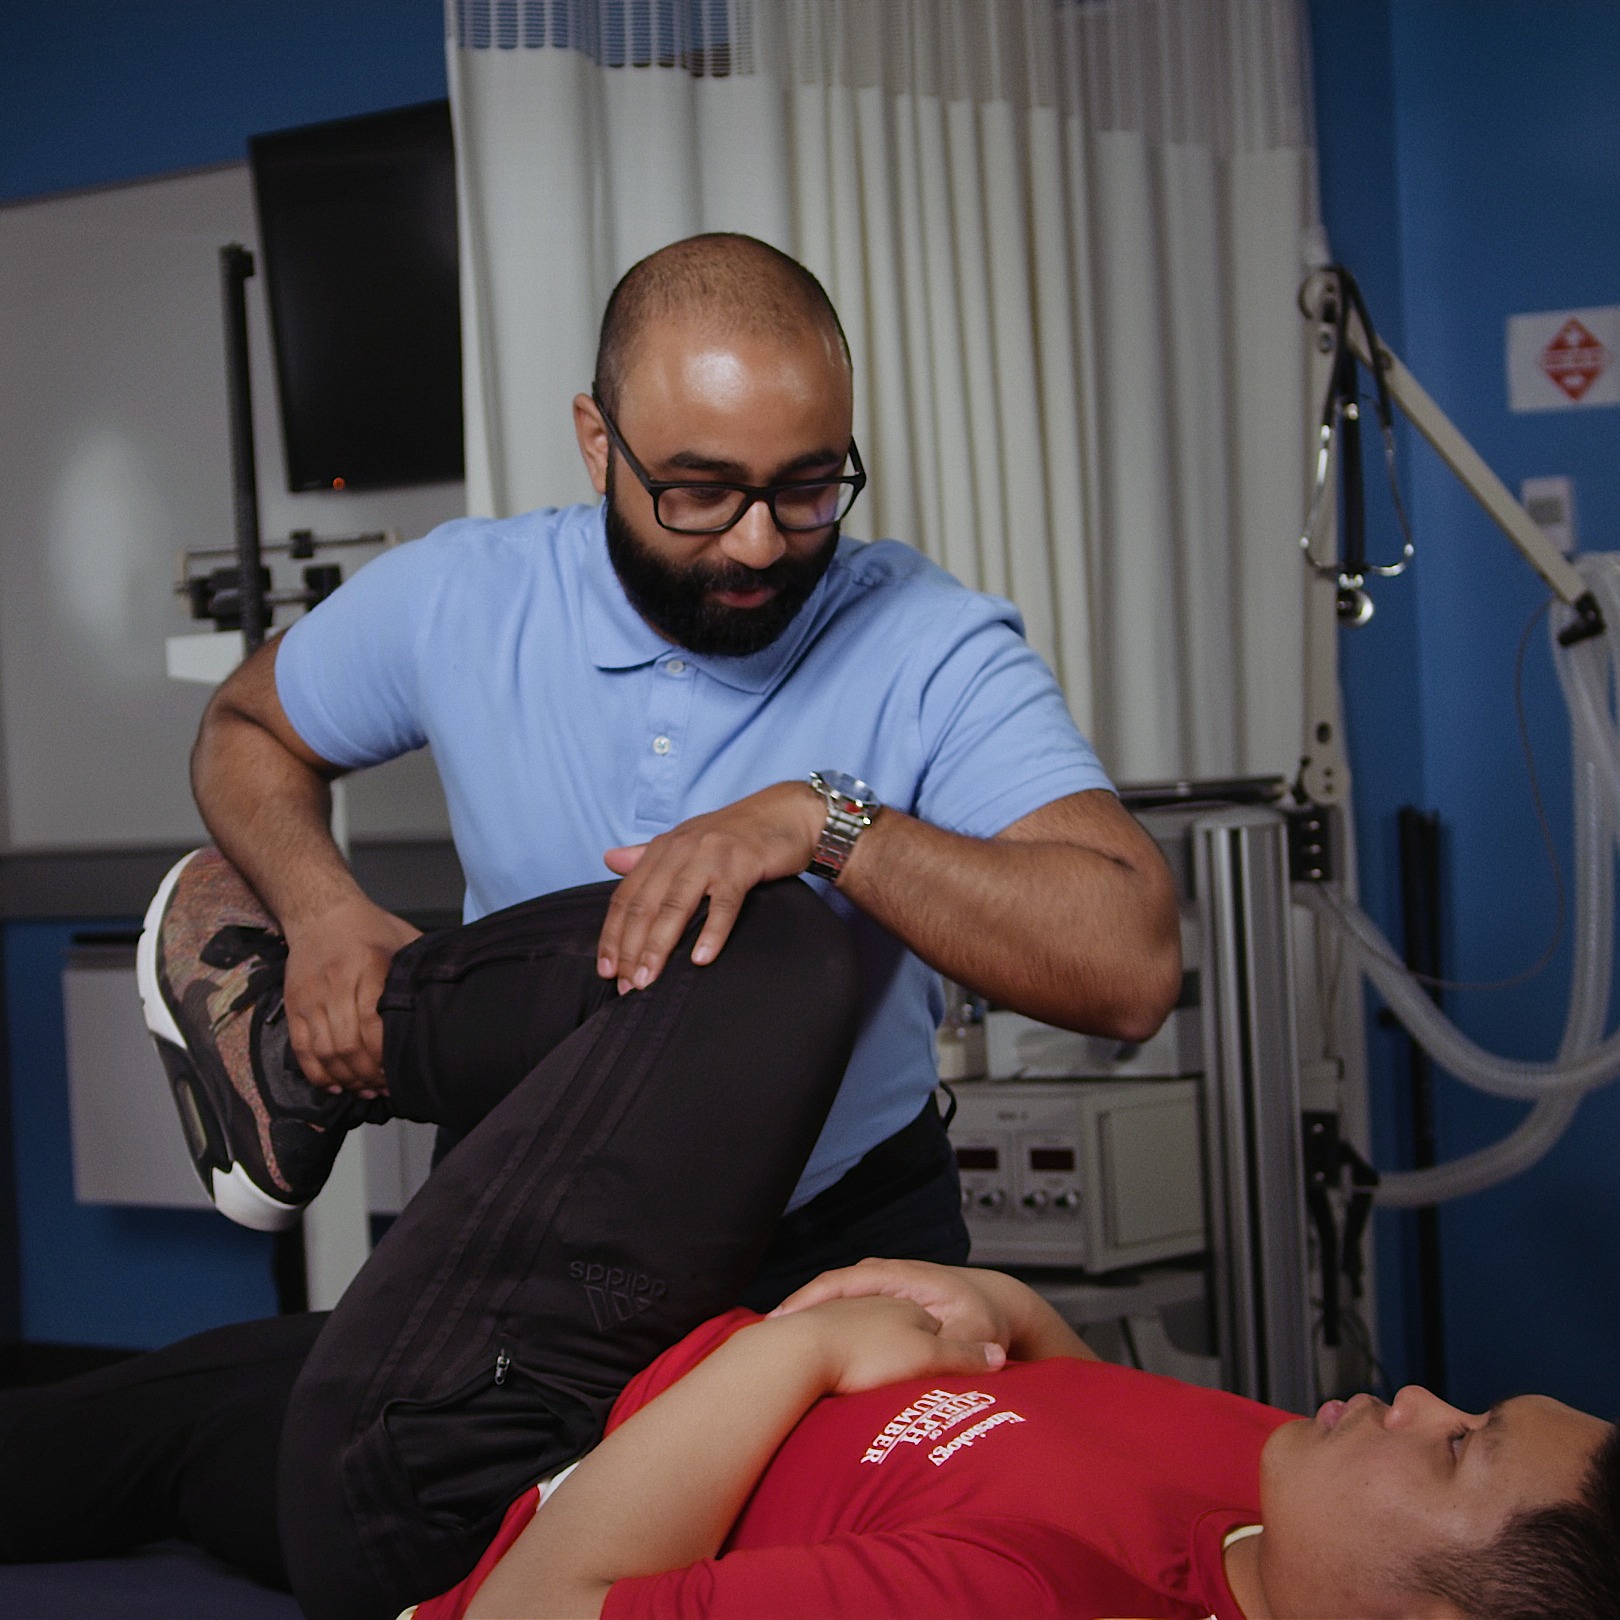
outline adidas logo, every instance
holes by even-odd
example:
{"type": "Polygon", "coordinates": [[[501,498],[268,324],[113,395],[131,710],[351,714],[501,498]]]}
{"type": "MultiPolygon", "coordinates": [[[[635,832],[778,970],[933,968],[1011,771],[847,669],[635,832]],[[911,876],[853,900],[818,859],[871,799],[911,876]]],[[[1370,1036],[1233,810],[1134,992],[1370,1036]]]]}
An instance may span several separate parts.
{"type": "Polygon", "coordinates": [[[569,1276],[583,1284],[598,1330],[605,1331],[625,1322],[647,1309],[666,1293],[666,1283],[643,1272],[626,1267],[596,1262],[574,1261],[568,1267],[569,1276]]]}

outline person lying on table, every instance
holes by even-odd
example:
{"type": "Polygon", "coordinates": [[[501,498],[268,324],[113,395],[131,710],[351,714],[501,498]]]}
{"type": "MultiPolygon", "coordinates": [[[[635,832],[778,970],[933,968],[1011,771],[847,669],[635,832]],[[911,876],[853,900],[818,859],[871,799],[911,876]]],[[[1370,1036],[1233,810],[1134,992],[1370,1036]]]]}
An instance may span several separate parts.
{"type": "Polygon", "coordinates": [[[416,1620],[549,1620],[565,1616],[728,1616],[1195,1617],[1294,1620],[1589,1619],[1620,1614],[1620,1437],[1612,1426],[1547,1398],[1527,1395],[1471,1415],[1412,1385],[1387,1404],[1366,1394],[1325,1404],[1312,1422],[1231,1395],[1104,1363],[1025,1285],[996,1272],[873,1259],[815,1280],[763,1320],[741,1309],[705,1325],[628,1386],[603,1443],[559,1479],[524,1495],[471,1578],[415,1612],[416,1620]]]}
{"type": "MultiPolygon", "coordinates": [[[[865,1264],[820,1278],[765,1319],[732,1308],[753,1276],[839,1086],[862,1007],[852,931],[803,882],[790,878],[749,894],[726,952],[700,968],[685,945],[649,988],[621,995],[594,967],[611,884],[546,897],[412,943],[397,956],[383,996],[392,1109],[459,1124],[468,1132],[385,1236],[333,1313],[234,1324],[65,1384],[0,1395],[0,1557],[15,1561],[100,1556],[177,1534],[296,1595],[309,1620],[541,1616],[870,1617],[1349,1617],[1447,1615],[1595,1620],[1616,1614],[1619,1447],[1609,1424],[1532,1396],[1471,1416],[1418,1391],[1325,1405],[1314,1421],[1096,1361],[1047,1306],[1011,1278],[922,1264],[865,1264]],[[536,1481],[555,1487],[536,1513],[536,1481]]],[[[236,1134],[284,1148],[327,1124],[290,1061],[263,907],[216,857],[156,921],[162,962],[183,962],[191,1015],[211,1008],[214,1056],[187,1049],[239,1163],[251,1156],[236,1134]]]]}

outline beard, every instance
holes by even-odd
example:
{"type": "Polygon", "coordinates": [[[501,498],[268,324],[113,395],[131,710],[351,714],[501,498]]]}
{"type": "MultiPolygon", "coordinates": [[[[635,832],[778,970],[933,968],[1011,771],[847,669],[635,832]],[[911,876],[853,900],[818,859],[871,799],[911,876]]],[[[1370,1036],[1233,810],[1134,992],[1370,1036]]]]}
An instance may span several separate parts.
{"type": "Polygon", "coordinates": [[[831,564],[837,548],[840,528],[835,524],[816,551],[802,558],[788,553],[760,571],[738,563],[680,566],[667,562],[634,533],[617,508],[610,465],[605,513],[608,556],[630,603],[650,626],[681,647],[698,655],[742,657],[757,653],[777,640],[804,605],[831,564]],[[711,593],[744,591],[768,585],[776,594],[755,608],[732,607],[714,600],[711,593]]]}

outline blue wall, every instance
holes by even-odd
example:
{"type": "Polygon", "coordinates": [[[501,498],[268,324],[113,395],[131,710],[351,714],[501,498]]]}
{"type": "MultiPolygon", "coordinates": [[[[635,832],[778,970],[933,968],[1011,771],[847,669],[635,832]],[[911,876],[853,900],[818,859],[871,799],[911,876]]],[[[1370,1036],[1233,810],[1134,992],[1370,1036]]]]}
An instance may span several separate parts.
{"type": "MultiPolygon", "coordinates": [[[[1311,0],[1325,213],[1335,252],[1361,274],[1375,317],[1425,386],[1512,489],[1526,476],[1561,473],[1575,478],[1583,550],[1620,548],[1620,409],[1511,415],[1505,394],[1505,320],[1511,313],[1620,302],[1620,129],[1612,93],[1620,68],[1620,9],[1604,0],[1397,0],[1311,0]]],[[[1555,887],[1537,828],[1513,711],[1514,648],[1546,590],[1434,457],[1406,434],[1402,447],[1420,555],[1414,572],[1377,590],[1378,615],[1368,629],[1340,636],[1367,905],[1398,941],[1394,809],[1403,802],[1438,809],[1444,822],[1445,972],[1457,980],[1498,980],[1533,964],[1556,927],[1555,887]]],[[[1450,1394],[1475,1406],[1518,1388],[1540,1388],[1610,1417],[1620,1416],[1613,1371],[1620,1337],[1620,1087],[1587,1101],[1572,1132],[1543,1165],[1504,1187],[1445,1207],[1442,1218],[1450,1394]]],[[[1570,965],[1567,933],[1550,968],[1527,984],[1500,991],[1449,992],[1447,1007],[1475,1040],[1515,1057],[1551,1057],[1561,1032],[1570,965]]],[[[1539,624],[1527,656],[1525,703],[1538,776],[1567,876],[1570,858],[1567,722],[1539,624]]],[[[1381,1293],[1387,1358],[1398,1381],[1413,1365],[1405,1219],[1380,1216],[1381,1293]]],[[[1439,1104],[1442,1157],[1467,1152],[1504,1133],[1524,1111],[1442,1080],[1439,1104]]],[[[1371,1033],[1379,1155],[1397,1163],[1396,1102],[1406,1067],[1400,1040],[1375,1026],[1371,1033]]]]}
{"type": "MultiPolygon", "coordinates": [[[[442,5],[434,0],[164,0],[77,0],[63,7],[9,7],[0,59],[0,202],[245,158],[249,134],[435,99],[446,95],[442,5]]],[[[269,1240],[203,1212],[120,1210],[77,1206],[72,1196],[60,974],[69,935],[86,923],[14,923],[3,930],[13,1144],[20,1234],[21,1330],[31,1340],[145,1347],[218,1323],[274,1312],[269,1240]]]]}
{"type": "Polygon", "coordinates": [[[10,6],[0,58],[0,201],[244,159],[248,135],[443,97],[447,93],[441,0],[94,0],[75,0],[62,6],[10,6]]]}

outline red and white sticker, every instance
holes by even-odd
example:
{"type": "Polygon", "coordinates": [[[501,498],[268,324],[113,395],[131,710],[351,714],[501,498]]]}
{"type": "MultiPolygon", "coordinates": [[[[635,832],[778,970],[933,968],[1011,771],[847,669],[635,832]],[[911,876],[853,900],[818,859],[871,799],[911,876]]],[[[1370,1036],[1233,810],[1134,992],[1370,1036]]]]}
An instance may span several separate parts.
{"type": "Polygon", "coordinates": [[[1507,351],[1510,406],[1513,411],[1536,411],[1620,404],[1620,305],[1509,316],[1507,351]]]}
{"type": "Polygon", "coordinates": [[[1573,401],[1578,402],[1611,364],[1614,359],[1605,345],[1576,317],[1570,315],[1543,349],[1540,359],[1541,370],[1573,401]]]}

